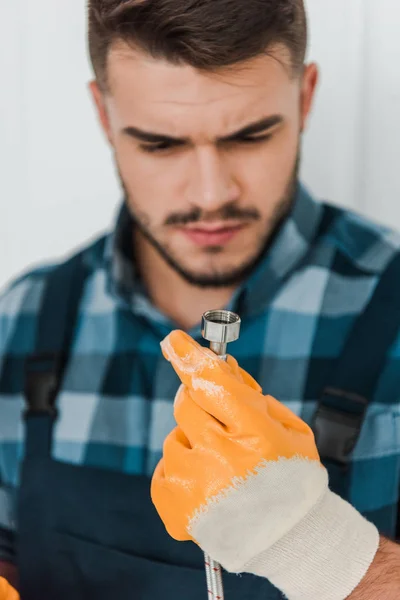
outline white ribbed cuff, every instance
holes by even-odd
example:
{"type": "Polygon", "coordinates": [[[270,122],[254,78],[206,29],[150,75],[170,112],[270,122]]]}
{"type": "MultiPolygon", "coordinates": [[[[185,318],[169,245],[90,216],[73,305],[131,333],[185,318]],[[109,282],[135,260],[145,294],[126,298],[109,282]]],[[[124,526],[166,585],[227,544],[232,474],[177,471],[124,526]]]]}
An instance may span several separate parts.
{"type": "Polygon", "coordinates": [[[364,577],[374,558],[379,546],[379,534],[377,528],[369,522],[355,509],[348,503],[329,490],[304,518],[284,537],[267,550],[248,563],[243,570],[267,578],[291,600],[345,600],[354,590],[364,577]]]}

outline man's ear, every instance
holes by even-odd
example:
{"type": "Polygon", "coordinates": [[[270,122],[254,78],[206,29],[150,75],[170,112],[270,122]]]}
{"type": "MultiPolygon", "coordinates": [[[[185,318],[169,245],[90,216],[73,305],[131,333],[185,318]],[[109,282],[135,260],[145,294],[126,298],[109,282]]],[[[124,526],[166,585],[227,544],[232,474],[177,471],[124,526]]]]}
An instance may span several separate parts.
{"type": "Polygon", "coordinates": [[[301,99],[301,133],[305,130],[312,107],[319,78],[319,73],[317,64],[313,63],[305,66],[302,80],[301,99]]]}
{"type": "Polygon", "coordinates": [[[113,145],[110,124],[106,108],[104,99],[104,95],[95,79],[89,83],[89,90],[97,110],[97,114],[103,130],[110,144],[113,145]]]}

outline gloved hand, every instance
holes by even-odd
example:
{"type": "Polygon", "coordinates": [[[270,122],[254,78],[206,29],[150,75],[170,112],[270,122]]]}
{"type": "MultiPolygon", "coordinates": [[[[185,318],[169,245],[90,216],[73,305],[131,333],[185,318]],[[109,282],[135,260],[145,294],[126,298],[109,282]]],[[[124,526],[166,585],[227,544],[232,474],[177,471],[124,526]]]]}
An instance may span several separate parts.
{"type": "Polygon", "coordinates": [[[19,595],[15,589],[9,585],[9,584],[5,579],[0,577],[0,600],[19,600],[19,595]]]}
{"type": "Polygon", "coordinates": [[[267,578],[291,600],[343,600],[355,589],[366,573],[378,549],[379,537],[376,527],[368,522],[349,504],[329,490],[327,470],[321,464],[311,429],[285,406],[270,396],[264,396],[258,384],[229,356],[226,364],[209,350],[203,348],[183,332],[174,331],[162,343],[163,354],[172,364],[182,382],[175,399],[174,412],[177,426],[165,440],[163,457],[154,473],[151,489],[152,499],[170,535],[177,540],[192,540],[229,572],[248,572],[267,578]]]}

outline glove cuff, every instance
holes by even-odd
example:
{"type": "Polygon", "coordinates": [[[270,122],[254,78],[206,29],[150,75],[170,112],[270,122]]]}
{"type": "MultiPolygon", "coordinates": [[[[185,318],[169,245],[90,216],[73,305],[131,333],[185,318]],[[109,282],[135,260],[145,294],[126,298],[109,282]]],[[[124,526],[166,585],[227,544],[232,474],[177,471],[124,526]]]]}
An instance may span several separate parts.
{"type": "Polygon", "coordinates": [[[291,600],[343,600],[351,594],[364,577],[373,561],[379,546],[379,534],[377,528],[347,502],[328,489],[320,500],[302,520],[288,533],[267,550],[250,561],[243,570],[267,578],[291,600]]]}

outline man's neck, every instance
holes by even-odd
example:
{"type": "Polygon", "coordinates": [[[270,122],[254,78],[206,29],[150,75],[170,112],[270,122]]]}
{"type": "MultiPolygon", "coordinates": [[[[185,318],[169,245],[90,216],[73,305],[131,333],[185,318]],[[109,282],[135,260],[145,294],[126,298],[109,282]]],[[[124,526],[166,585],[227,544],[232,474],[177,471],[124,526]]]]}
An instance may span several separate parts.
{"type": "Polygon", "coordinates": [[[192,285],[185,281],[173,268],[168,265],[151,244],[135,232],[135,251],[137,267],[148,294],[154,306],[174,322],[182,329],[187,330],[200,323],[202,314],[211,309],[221,309],[225,307],[231,298],[235,288],[203,289],[192,285]]]}

